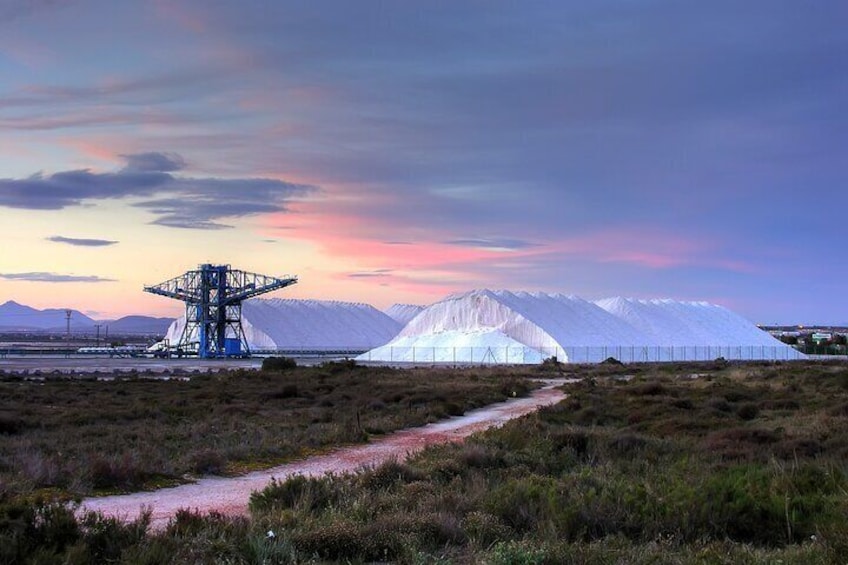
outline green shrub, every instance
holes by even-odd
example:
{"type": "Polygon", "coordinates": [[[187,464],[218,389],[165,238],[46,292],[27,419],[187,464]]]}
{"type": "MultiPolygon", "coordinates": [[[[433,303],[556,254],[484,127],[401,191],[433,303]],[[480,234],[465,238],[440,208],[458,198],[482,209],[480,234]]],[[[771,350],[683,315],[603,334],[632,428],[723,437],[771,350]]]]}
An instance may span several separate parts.
{"type": "Polygon", "coordinates": [[[296,368],[297,366],[295,359],[286,357],[269,357],[262,360],[262,371],[279,372],[290,370],[296,368]]]}
{"type": "Polygon", "coordinates": [[[490,547],[494,544],[507,538],[512,535],[512,530],[497,517],[486,512],[480,511],[474,511],[467,514],[462,523],[465,532],[469,540],[470,540],[479,547],[483,548],[490,547]]]}
{"type": "Polygon", "coordinates": [[[713,397],[706,401],[706,406],[714,410],[722,412],[732,412],[732,406],[725,398],[719,397],[713,397]]]}
{"type": "Polygon", "coordinates": [[[771,448],[782,439],[778,432],[759,428],[740,427],[720,430],[710,433],[703,439],[703,448],[709,453],[715,456],[729,459],[734,458],[753,459],[762,457],[771,453],[771,448]]]}
{"type": "Polygon", "coordinates": [[[152,476],[138,454],[126,452],[120,455],[106,455],[96,454],[92,456],[89,463],[90,481],[93,489],[133,489],[141,487],[147,479],[152,476]]]}
{"type": "Polygon", "coordinates": [[[192,471],[199,474],[208,475],[206,474],[218,475],[224,472],[227,463],[226,459],[219,451],[211,449],[204,449],[192,454],[190,458],[192,471]]]}
{"type": "Polygon", "coordinates": [[[746,388],[739,387],[730,389],[724,392],[724,398],[729,402],[733,402],[750,401],[754,400],[754,393],[746,388]]]}
{"type": "Polygon", "coordinates": [[[844,484],[844,477],[841,473],[829,472],[811,465],[805,465],[787,472],[756,465],[740,465],[717,471],[708,478],[703,487],[699,510],[703,526],[712,537],[719,539],[724,536],[738,542],[773,545],[796,542],[807,539],[816,532],[821,525],[828,524],[833,520],[837,495],[844,484]]]}
{"type": "Polygon", "coordinates": [[[281,387],[264,395],[264,400],[279,400],[291,398],[295,398],[299,396],[299,390],[297,384],[293,383],[287,383],[281,387]]]}
{"type": "Polygon", "coordinates": [[[106,517],[100,514],[92,512],[86,513],[79,521],[83,534],[83,544],[88,561],[94,563],[118,562],[126,548],[143,543],[145,539],[150,522],[152,510],[148,508],[142,511],[141,515],[134,521],[127,523],[113,517],[106,517]]]}
{"type": "Polygon", "coordinates": [[[290,540],[272,531],[272,536],[267,533],[249,536],[245,545],[242,555],[246,563],[267,564],[293,564],[302,562],[304,560],[298,558],[297,552],[290,540]]]}
{"type": "Polygon", "coordinates": [[[530,390],[530,387],[526,379],[511,379],[502,384],[500,391],[504,396],[509,398],[526,396],[530,390]]]}
{"type": "Polygon", "coordinates": [[[24,563],[29,555],[40,553],[44,562],[53,560],[81,539],[82,531],[74,515],[77,506],[58,502],[36,501],[32,503],[22,502],[11,503],[0,506],[0,563],[24,563]]]}
{"type": "Polygon", "coordinates": [[[357,365],[356,361],[352,359],[344,359],[346,360],[326,362],[320,366],[332,375],[359,369],[364,367],[357,365]]]}
{"type": "Polygon", "coordinates": [[[511,541],[500,542],[495,545],[488,554],[486,562],[495,565],[540,565],[546,562],[548,556],[546,550],[530,541],[523,541],[509,540],[511,541]]]}
{"type": "Polygon", "coordinates": [[[495,449],[476,443],[466,443],[459,449],[458,458],[462,465],[471,468],[490,469],[500,467],[504,464],[503,458],[495,449]]]}
{"type": "Polygon", "coordinates": [[[520,533],[532,531],[543,521],[551,515],[553,509],[558,508],[562,502],[561,498],[558,494],[557,482],[551,478],[535,475],[531,475],[520,478],[511,478],[493,488],[484,501],[483,508],[516,531],[520,533]]]}
{"type": "Polygon", "coordinates": [[[301,553],[308,555],[316,555],[323,559],[339,561],[359,560],[366,561],[388,561],[396,559],[404,549],[405,536],[395,528],[396,524],[391,524],[381,519],[368,524],[360,524],[344,519],[334,519],[330,521],[313,524],[308,528],[301,529],[292,533],[292,542],[301,553]]]}
{"type": "Polygon", "coordinates": [[[407,483],[424,479],[423,473],[406,463],[390,460],[372,469],[367,470],[361,475],[360,479],[363,485],[370,490],[374,490],[385,489],[399,483],[407,483]]]}
{"type": "Polygon", "coordinates": [[[558,451],[565,449],[571,450],[578,457],[583,457],[588,453],[590,442],[590,434],[583,430],[575,429],[554,429],[548,434],[547,439],[553,449],[558,451]]]}
{"type": "Polygon", "coordinates": [[[638,396],[653,396],[664,395],[668,393],[667,388],[661,383],[653,381],[641,384],[633,384],[630,389],[631,393],[638,396]]]}
{"type": "Polygon", "coordinates": [[[25,430],[26,424],[24,420],[11,414],[5,413],[0,413],[0,435],[15,435],[25,430]]]}
{"type": "Polygon", "coordinates": [[[273,479],[269,485],[260,491],[255,491],[250,495],[249,507],[252,513],[257,514],[266,513],[276,509],[281,509],[298,507],[308,511],[318,511],[326,508],[337,501],[340,496],[340,482],[333,481],[331,477],[309,477],[301,475],[296,475],[283,480],[273,479]]]}
{"type": "Polygon", "coordinates": [[[770,399],[762,402],[761,407],[768,410],[799,410],[801,406],[797,400],[793,399],[770,399]]]}
{"type": "Polygon", "coordinates": [[[737,409],[737,414],[742,420],[749,421],[755,419],[759,414],[759,408],[756,403],[751,402],[747,402],[740,405],[737,409]]]}

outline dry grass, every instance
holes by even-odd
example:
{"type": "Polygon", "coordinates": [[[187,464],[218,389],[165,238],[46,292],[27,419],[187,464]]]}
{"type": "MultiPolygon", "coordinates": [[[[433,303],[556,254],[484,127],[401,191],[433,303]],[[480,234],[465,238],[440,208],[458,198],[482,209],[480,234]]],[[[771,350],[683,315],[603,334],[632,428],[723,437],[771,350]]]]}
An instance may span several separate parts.
{"type": "Polygon", "coordinates": [[[457,372],[423,369],[404,371],[382,368],[363,368],[346,362],[313,368],[296,368],[279,372],[240,371],[191,376],[190,380],[161,380],[126,378],[105,382],[93,378],[51,378],[41,383],[7,375],[0,385],[0,480],[7,490],[23,493],[46,488],[57,488],[74,495],[120,490],[131,490],[172,483],[201,474],[229,474],[267,466],[332,446],[366,441],[369,437],[463,413],[469,409],[506,399],[514,390],[523,395],[530,387],[521,376],[494,369],[477,369],[457,372]]]}
{"type": "MultiPolygon", "coordinates": [[[[433,447],[405,463],[391,462],[360,474],[318,478],[297,477],[273,484],[252,498],[250,520],[182,512],[165,532],[139,537],[139,523],[123,526],[92,518],[94,526],[80,525],[54,506],[0,507],[0,547],[6,560],[49,560],[83,564],[96,558],[127,562],[267,563],[350,562],[541,564],[576,563],[842,563],[848,552],[848,437],[848,367],[810,363],[732,365],[715,363],[691,365],[548,367],[543,370],[586,377],[568,388],[570,399],[472,438],[464,444],[433,447]]],[[[298,398],[311,385],[297,381],[298,398]]],[[[496,378],[510,379],[508,370],[496,378]]]]}

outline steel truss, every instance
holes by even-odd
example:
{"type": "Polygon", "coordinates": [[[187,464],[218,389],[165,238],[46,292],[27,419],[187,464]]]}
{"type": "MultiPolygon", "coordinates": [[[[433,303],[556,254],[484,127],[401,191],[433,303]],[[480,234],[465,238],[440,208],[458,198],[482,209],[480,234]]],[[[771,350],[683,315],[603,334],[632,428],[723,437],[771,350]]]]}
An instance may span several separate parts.
{"type": "Polygon", "coordinates": [[[144,287],[144,291],[182,301],[186,304],[186,325],[177,346],[186,350],[192,349],[196,342],[198,356],[202,358],[224,357],[234,355],[249,355],[250,353],[241,322],[242,304],[244,300],[295,284],[297,276],[274,277],[232,269],[227,265],[201,264],[198,268],[158,284],[144,287]],[[233,340],[238,340],[239,348],[232,347],[233,340]]]}

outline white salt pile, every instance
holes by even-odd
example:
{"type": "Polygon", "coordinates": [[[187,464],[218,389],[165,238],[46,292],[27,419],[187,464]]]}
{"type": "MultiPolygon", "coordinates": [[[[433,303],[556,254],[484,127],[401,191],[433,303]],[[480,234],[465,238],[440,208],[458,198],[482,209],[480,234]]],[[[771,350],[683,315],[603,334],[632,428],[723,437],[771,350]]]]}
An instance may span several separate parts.
{"type": "Polygon", "coordinates": [[[560,361],[583,362],[598,362],[611,357],[624,361],[708,360],[722,357],[729,359],[790,359],[803,357],[797,351],[781,343],[746,320],[724,308],[703,302],[682,302],[670,300],[641,300],[613,298],[592,303],[578,297],[554,294],[483,290],[477,290],[450,296],[426,308],[407,324],[395,339],[360,356],[360,360],[388,362],[447,362],[536,363],[545,357],[556,356],[560,361]]]}
{"type": "Polygon", "coordinates": [[[404,326],[422,311],[424,310],[425,306],[405,304],[394,304],[384,312],[390,317],[395,320],[403,326],[404,326]]]}
{"type": "MultiPolygon", "coordinates": [[[[269,350],[320,351],[362,351],[384,344],[394,337],[402,327],[399,323],[368,304],[331,301],[284,299],[255,299],[244,302],[242,309],[242,325],[251,351],[269,350]]],[[[169,329],[165,339],[172,345],[179,343],[185,327],[185,316],[175,321],[169,329]]],[[[189,341],[196,340],[196,335],[189,341]]]]}

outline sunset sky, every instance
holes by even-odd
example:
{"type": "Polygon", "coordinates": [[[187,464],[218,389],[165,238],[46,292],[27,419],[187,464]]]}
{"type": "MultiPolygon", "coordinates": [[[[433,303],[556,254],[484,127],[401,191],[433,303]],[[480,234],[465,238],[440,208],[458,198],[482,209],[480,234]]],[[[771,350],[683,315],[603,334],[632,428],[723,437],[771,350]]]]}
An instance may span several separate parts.
{"type": "Polygon", "coordinates": [[[843,0],[591,1],[421,0],[416,1],[0,0],[0,303],[10,299],[36,307],[74,307],[100,319],[129,314],[178,315],[180,304],[141,292],[144,284],[158,283],[207,261],[272,275],[299,274],[300,283],[273,296],[364,301],[382,308],[396,302],[426,304],[452,292],[481,288],[560,292],[592,299],[616,295],[705,300],[731,308],[755,323],[848,323],[846,230],[848,219],[848,3],[843,0]]]}

